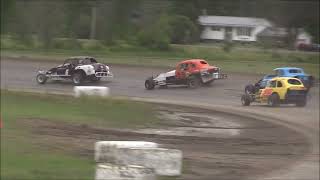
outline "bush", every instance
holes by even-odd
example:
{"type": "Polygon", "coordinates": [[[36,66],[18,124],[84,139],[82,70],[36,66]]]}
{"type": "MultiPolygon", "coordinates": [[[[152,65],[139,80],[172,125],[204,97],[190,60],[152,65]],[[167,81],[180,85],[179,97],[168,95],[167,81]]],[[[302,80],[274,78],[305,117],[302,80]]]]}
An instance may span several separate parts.
{"type": "Polygon", "coordinates": [[[162,16],[157,22],[150,27],[138,33],[138,44],[142,46],[154,49],[164,50],[168,50],[169,49],[170,37],[170,28],[168,18],[167,16],[162,16]]]}
{"type": "Polygon", "coordinates": [[[1,48],[4,49],[11,49],[24,50],[33,48],[34,47],[33,43],[34,44],[31,38],[26,41],[20,39],[16,36],[12,36],[8,35],[7,36],[1,35],[1,48]]]}
{"type": "Polygon", "coordinates": [[[79,40],[81,44],[81,48],[85,50],[103,50],[107,48],[99,41],[97,40],[89,40],[85,39],[87,40],[79,40]]]}
{"type": "Polygon", "coordinates": [[[50,45],[54,48],[59,49],[81,49],[81,45],[79,41],[77,39],[71,38],[60,38],[58,39],[59,38],[52,40],[52,45],[50,45]]]}
{"type": "Polygon", "coordinates": [[[171,43],[180,44],[192,43],[193,42],[198,41],[199,37],[199,32],[198,28],[188,17],[179,15],[178,15],[171,17],[169,21],[170,29],[170,37],[171,43]]]}
{"type": "Polygon", "coordinates": [[[226,41],[223,46],[223,51],[226,52],[230,52],[232,49],[234,45],[232,42],[226,41]]]}
{"type": "Polygon", "coordinates": [[[141,46],[148,47],[154,49],[165,50],[169,49],[169,39],[168,35],[162,32],[157,32],[150,30],[146,30],[148,31],[143,31],[139,33],[138,38],[139,43],[141,46]]]}

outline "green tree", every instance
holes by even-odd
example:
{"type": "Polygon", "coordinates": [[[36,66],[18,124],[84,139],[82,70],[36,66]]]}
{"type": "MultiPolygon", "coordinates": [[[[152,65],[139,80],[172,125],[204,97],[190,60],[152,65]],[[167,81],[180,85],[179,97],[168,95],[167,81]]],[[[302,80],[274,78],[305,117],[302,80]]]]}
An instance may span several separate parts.
{"type": "Polygon", "coordinates": [[[16,4],[15,0],[1,0],[1,34],[8,33],[9,31],[8,25],[9,27],[10,25],[10,19],[11,21],[14,17],[16,12],[16,4]]]}
{"type": "Polygon", "coordinates": [[[170,37],[170,33],[171,31],[169,23],[169,18],[167,15],[163,15],[152,25],[145,29],[139,32],[138,37],[138,43],[142,46],[154,49],[164,50],[168,50],[169,49],[170,37]]]}
{"type": "Polygon", "coordinates": [[[197,25],[193,22],[187,17],[185,16],[177,15],[175,16],[170,16],[169,24],[170,28],[170,39],[171,43],[183,44],[190,43],[194,42],[198,40],[199,34],[197,25]]]}
{"type": "Polygon", "coordinates": [[[132,30],[136,28],[133,27],[135,26],[133,22],[132,21],[132,15],[134,10],[138,8],[140,4],[140,0],[113,0],[111,4],[112,7],[110,17],[106,23],[108,23],[107,29],[106,31],[105,40],[107,43],[111,43],[115,40],[120,39],[127,39],[132,30]]]}

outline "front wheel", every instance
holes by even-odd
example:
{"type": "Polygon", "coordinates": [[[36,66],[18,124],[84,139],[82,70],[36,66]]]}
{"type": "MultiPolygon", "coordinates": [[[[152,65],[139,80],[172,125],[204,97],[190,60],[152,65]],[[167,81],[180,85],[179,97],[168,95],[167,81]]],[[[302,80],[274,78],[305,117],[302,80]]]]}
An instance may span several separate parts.
{"type": "Polygon", "coordinates": [[[272,107],[274,107],[279,106],[280,102],[280,99],[278,95],[277,94],[273,94],[269,96],[268,101],[268,105],[272,107]]]}
{"type": "Polygon", "coordinates": [[[75,73],[72,77],[72,80],[75,85],[80,85],[81,84],[83,80],[83,76],[81,72],[79,72],[75,73]]]}
{"type": "Polygon", "coordinates": [[[187,84],[189,88],[196,88],[200,86],[200,79],[196,77],[192,77],[188,79],[187,84]]]}
{"type": "Polygon", "coordinates": [[[147,79],[145,82],[145,87],[147,90],[151,90],[154,89],[155,85],[153,79],[147,79]]]}
{"type": "Polygon", "coordinates": [[[242,94],[241,101],[242,105],[245,106],[249,106],[251,102],[250,97],[249,95],[245,94],[243,96],[242,94]]]}
{"type": "Polygon", "coordinates": [[[36,79],[39,85],[40,84],[45,84],[47,80],[47,76],[44,74],[38,74],[36,78],[36,79]]]}

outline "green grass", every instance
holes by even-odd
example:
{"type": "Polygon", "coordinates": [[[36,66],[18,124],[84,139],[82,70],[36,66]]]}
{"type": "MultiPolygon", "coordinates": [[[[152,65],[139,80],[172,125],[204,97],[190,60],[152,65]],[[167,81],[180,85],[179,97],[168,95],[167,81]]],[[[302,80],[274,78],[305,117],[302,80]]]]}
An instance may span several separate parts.
{"type": "Polygon", "coordinates": [[[272,70],[277,67],[286,66],[291,66],[304,68],[307,73],[319,78],[319,53],[315,53],[283,50],[267,50],[236,47],[229,52],[223,51],[221,47],[217,46],[203,45],[172,45],[172,49],[168,51],[160,51],[152,50],[136,47],[127,48],[111,47],[109,49],[99,50],[45,50],[17,50],[1,49],[1,56],[22,57],[28,57],[33,59],[46,60],[61,62],[66,58],[70,56],[87,55],[97,57],[101,62],[109,64],[120,64],[144,66],[170,67],[174,67],[177,62],[184,59],[197,58],[202,58],[207,60],[210,64],[218,66],[225,72],[264,74],[272,73],[272,70]]]}
{"type": "Polygon", "coordinates": [[[135,128],[156,125],[159,121],[154,115],[152,106],[142,103],[119,100],[92,98],[88,98],[76,99],[72,97],[65,96],[43,95],[36,94],[1,91],[1,117],[3,124],[1,131],[1,179],[93,179],[95,170],[93,158],[81,157],[75,154],[66,153],[61,150],[51,150],[49,144],[52,142],[47,142],[47,140],[32,133],[32,129],[23,126],[22,120],[27,118],[42,119],[50,121],[71,123],[74,124],[86,124],[93,126],[110,128],[114,127],[121,128],[135,128]]]}

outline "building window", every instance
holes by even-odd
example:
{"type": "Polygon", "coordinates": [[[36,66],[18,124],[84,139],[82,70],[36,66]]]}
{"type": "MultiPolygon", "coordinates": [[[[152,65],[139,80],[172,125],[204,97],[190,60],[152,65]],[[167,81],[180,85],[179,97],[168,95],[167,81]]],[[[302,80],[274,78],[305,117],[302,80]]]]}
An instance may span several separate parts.
{"type": "Polygon", "coordinates": [[[252,28],[250,27],[238,27],[237,30],[237,35],[240,36],[251,36],[251,34],[252,28]]]}
{"type": "Polygon", "coordinates": [[[221,28],[216,26],[211,26],[211,30],[214,31],[221,31],[221,28]]]}

